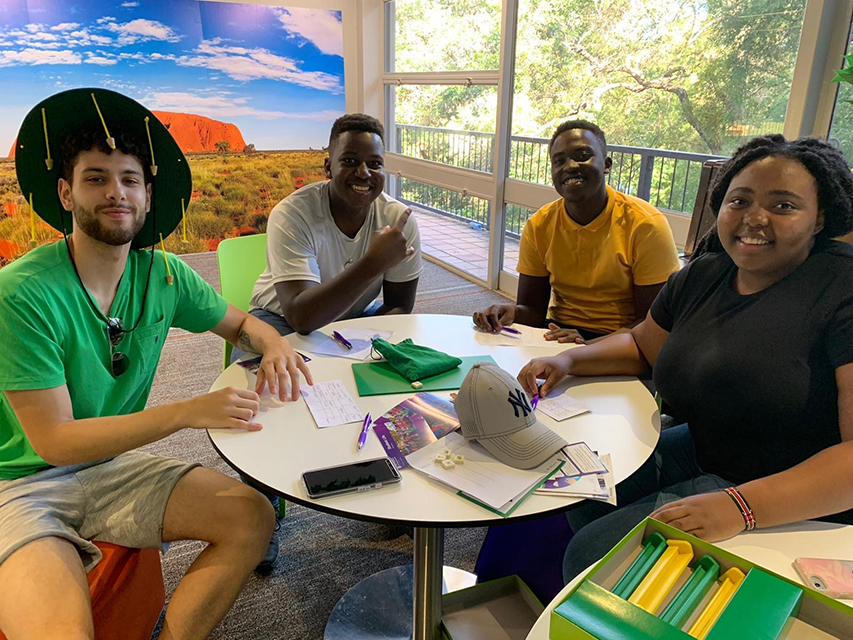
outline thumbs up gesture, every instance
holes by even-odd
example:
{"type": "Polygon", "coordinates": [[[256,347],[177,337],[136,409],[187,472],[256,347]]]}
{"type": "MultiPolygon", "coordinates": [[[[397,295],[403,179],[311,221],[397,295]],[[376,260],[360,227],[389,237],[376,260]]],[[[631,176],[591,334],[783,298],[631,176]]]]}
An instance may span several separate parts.
{"type": "Polygon", "coordinates": [[[365,258],[373,265],[378,274],[384,273],[398,264],[407,257],[414,253],[415,248],[407,245],[407,240],[404,234],[404,229],[412,212],[411,209],[407,209],[397,220],[393,226],[386,226],[374,232],[365,258]]]}

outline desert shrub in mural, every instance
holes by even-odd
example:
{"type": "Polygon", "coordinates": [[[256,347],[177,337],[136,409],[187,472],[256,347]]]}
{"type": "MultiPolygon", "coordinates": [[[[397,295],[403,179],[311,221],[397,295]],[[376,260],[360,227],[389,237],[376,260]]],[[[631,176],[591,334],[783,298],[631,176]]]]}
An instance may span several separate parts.
{"type": "MultiPolygon", "coordinates": [[[[323,161],[326,156],[324,151],[296,151],[262,152],[245,154],[197,153],[187,154],[193,176],[193,193],[187,212],[187,224],[185,233],[182,224],[165,241],[166,249],[178,254],[213,251],[223,239],[266,231],[266,223],[272,207],[299,187],[323,179],[323,161]]],[[[35,231],[35,244],[39,245],[59,239],[61,235],[37,217],[32,225],[29,207],[18,187],[13,159],[0,159],[0,266],[26,253],[31,245],[31,232],[35,231]]]]}

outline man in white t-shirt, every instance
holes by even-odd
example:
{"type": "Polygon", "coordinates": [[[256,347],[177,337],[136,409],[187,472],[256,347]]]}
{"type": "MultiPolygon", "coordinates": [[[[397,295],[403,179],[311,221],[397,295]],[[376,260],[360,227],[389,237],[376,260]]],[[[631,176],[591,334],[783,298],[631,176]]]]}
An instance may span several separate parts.
{"type": "Polygon", "coordinates": [[[415,301],[418,279],[422,269],[418,227],[409,209],[384,193],[384,131],[381,123],[365,114],[347,114],[338,119],[332,127],[325,169],[329,181],[306,185],[275,205],[268,222],[267,267],[256,283],[250,305],[251,313],[273,325],[284,335],[294,331],[305,334],[336,320],[371,315],[410,313],[415,301]],[[384,296],[381,306],[376,300],[381,290],[384,296]]]}
{"type": "MultiPolygon", "coordinates": [[[[371,315],[410,313],[414,305],[418,280],[422,270],[419,234],[416,222],[409,209],[384,193],[384,128],[376,119],[363,114],[346,114],[334,122],[331,132],[324,173],[331,180],[304,186],[277,204],[272,210],[267,227],[267,267],[256,282],[250,304],[250,314],[270,324],[283,336],[295,331],[306,334],[336,320],[371,315]],[[382,305],[376,300],[381,290],[383,294],[382,305]]],[[[267,554],[259,566],[261,570],[270,570],[278,555],[277,535],[273,534],[267,554]]],[[[235,347],[232,353],[232,362],[246,353],[235,347]]],[[[266,494],[276,507],[278,497],[266,494]]]]}

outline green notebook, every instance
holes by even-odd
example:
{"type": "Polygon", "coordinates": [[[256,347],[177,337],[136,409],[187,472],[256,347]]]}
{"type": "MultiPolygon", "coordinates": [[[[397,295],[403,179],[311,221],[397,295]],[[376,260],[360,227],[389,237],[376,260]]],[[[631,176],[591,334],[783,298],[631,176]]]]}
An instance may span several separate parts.
{"type": "Polygon", "coordinates": [[[353,363],[352,369],[359,395],[364,396],[448,390],[454,390],[459,388],[468,372],[476,362],[486,362],[497,364],[491,356],[471,356],[462,358],[462,364],[456,369],[421,380],[423,386],[419,389],[414,389],[409,382],[385,361],[362,363],[353,363]]]}

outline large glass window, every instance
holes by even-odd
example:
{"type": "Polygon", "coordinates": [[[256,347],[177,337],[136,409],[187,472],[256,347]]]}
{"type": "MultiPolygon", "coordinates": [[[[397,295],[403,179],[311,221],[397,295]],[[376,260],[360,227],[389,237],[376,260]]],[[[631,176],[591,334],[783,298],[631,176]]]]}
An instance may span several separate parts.
{"type": "Polygon", "coordinates": [[[422,251],[427,254],[477,278],[485,280],[488,272],[489,226],[490,204],[486,200],[403,177],[399,182],[397,198],[410,205],[416,214],[420,233],[422,251]]]}
{"type": "Polygon", "coordinates": [[[514,204],[506,203],[506,221],[504,231],[503,263],[502,268],[513,275],[518,275],[517,270],[517,266],[519,255],[519,246],[521,233],[528,219],[535,213],[535,209],[514,204]]]}
{"type": "Polygon", "coordinates": [[[501,0],[395,0],[393,9],[395,14],[394,34],[395,50],[393,60],[395,65],[388,71],[405,72],[427,72],[469,70],[497,70],[500,42],[501,0]]]}
{"type": "Polygon", "coordinates": [[[395,151],[404,155],[458,167],[492,173],[492,148],[496,116],[497,91],[495,86],[485,85],[404,85],[397,87],[390,85],[387,90],[393,97],[395,117],[395,151]]]}

